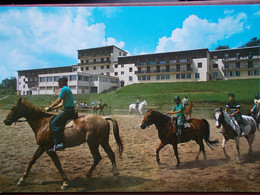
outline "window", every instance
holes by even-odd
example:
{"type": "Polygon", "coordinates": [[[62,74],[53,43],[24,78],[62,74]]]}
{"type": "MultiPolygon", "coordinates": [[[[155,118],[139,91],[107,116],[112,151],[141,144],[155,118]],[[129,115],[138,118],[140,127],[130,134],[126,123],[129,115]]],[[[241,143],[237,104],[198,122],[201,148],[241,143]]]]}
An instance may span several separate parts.
{"type": "Polygon", "coordinates": [[[134,70],[131,68],[129,68],[129,72],[132,72],[134,70]]]}
{"type": "Polygon", "coordinates": [[[115,68],[118,68],[118,64],[115,64],[115,68]]]}
{"type": "Polygon", "coordinates": [[[187,62],[187,59],[180,59],[180,62],[183,63],[187,62]]]}
{"type": "Polygon", "coordinates": [[[121,67],[122,69],[124,66],[124,64],[122,64],[121,67]]]}
{"type": "Polygon", "coordinates": [[[150,80],[150,75],[147,75],[146,80],[150,80]]]}
{"type": "Polygon", "coordinates": [[[54,81],[58,82],[56,81],[58,81],[60,77],[59,76],[55,76],[54,79],[54,81]]]}
{"type": "Polygon", "coordinates": [[[107,58],[107,61],[110,61],[110,58],[107,58]]]}
{"type": "Polygon", "coordinates": [[[101,69],[104,69],[104,66],[101,66],[101,69]]]}
{"type": "Polygon", "coordinates": [[[70,75],[69,80],[72,81],[76,80],[76,75],[70,75]]]}
{"type": "Polygon", "coordinates": [[[230,76],[229,72],[225,72],[225,77],[229,77],[230,76]]]}
{"type": "Polygon", "coordinates": [[[119,52],[119,56],[121,56],[121,52],[119,52]]]}
{"type": "Polygon", "coordinates": [[[180,74],[176,74],[176,79],[180,79],[180,74]]]}
{"type": "Polygon", "coordinates": [[[236,71],[236,76],[240,77],[238,76],[240,76],[240,71],[236,71]]]}
{"type": "Polygon", "coordinates": [[[248,61],[248,68],[253,68],[253,61],[248,61]]]}
{"type": "Polygon", "coordinates": [[[218,68],[218,64],[213,64],[213,68],[218,68]]]}
{"type": "Polygon", "coordinates": [[[156,80],[160,80],[160,75],[156,75],[156,80]]]}
{"type": "Polygon", "coordinates": [[[240,62],[236,62],[236,68],[240,68],[240,62]]]}
{"type": "Polygon", "coordinates": [[[189,73],[188,73],[186,78],[189,79],[191,78],[191,74],[189,73]]]}
{"type": "Polygon", "coordinates": [[[89,76],[83,76],[83,81],[89,81],[89,76]]]}
{"type": "Polygon", "coordinates": [[[225,54],[225,60],[228,60],[229,59],[229,55],[227,54],[225,54]]]}
{"type": "Polygon", "coordinates": [[[106,68],[109,69],[110,69],[110,65],[107,65],[106,68]]]}
{"type": "Polygon", "coordinates": [[[153,65],[158,63],[155,61],[150,61],[150,63],[148,64],[153,65]]]}
{"type": "Polygon", "coordinates": [[[181,79],[185,79],[186,75],[185,74],[181,74],[181,79]]]}
{"type": "Polygon", "coordinates": [[[239,60],[240,58],[240,53],[236,53],[236,59],[239,60]]]}
{"type": "Polygon", "coordinates": [[[161,75],[161,80],[165,80],[165,75],[161,75]]]}
{"type": "Polygon", "coordinates": [[[224,66],[225,69],[228,69],[229,67],[229,63],[225,63],[224,66]]]}
{"type": "Polygon", "coordinates": [[[121,71],[121,75],[124,75],[124,71],[121,71]]]}
{"type": "Polygon", "coordinates": [[[114,75],[117,76],[118,76],[118,72],[115,72],[114,75]]]}
{"type": "Polygon", "coordinates": [[[170,75],[165,75],[166,77],[166,79],[170,79],[170,75]]]}
{"type": "Polygon", "coordinates": [[[214,78],[218,78],[218,72],[213,72],[213,76],[214,78]]]}
{"type": "Polygon", "coordinates": [[[202,63],[200,63],[202,62],[198,63],[198,68],[202,68],[202,63]]]}
{"type": "Polygon", "coordinates": [[[133,81],[133,77],[131,76],[129,76],[129,81],[133,81]]]}
{"type": "Polygon", "coordinates": [[[195,78],[200,78],[200,73],[195,73],[195,78]]]}
{"type": "Polygon", "coordinates": [[[96,66],[93,66],[93,70],[96,70],[96,66]]]}
{"type": "Polygon", "coordinates": [[[163,60],[158,63],[162,64],[166,64],[166,62],[167,61],[163,60]]]}
{"type": "Polygon", "coordinates": [[[83,71],[83,67],[81,67],[81,71],[83,71]]]}
{"type": "Polygon", "coordinates": [[[43,77],[40,77],[40,82],[45,82],[46,80],[45,79],[47,78],[43,77]]]}
{"type": "Polygon", "coordinates": [[[254,58],[253,57],[253,56],[252,52],[249,52],[248,57],[250,59],[254,58]]]}
{"type": "Polygon", "coordinates": [[[85,67],[85,70],[88,71],[89,69],[89,67],[85,67]]]}

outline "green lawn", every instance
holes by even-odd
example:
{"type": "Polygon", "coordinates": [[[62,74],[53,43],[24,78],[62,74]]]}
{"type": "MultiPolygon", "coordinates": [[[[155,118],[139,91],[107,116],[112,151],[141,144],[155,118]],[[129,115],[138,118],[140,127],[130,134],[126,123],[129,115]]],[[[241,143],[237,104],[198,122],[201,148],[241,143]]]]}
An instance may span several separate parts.
{"type": "MultiPolygon", "coordinates": [[[[134,103],[139,96],[142,100],[146,100],[150,106],[159,108],[168,105],[173,105],[173,97],[178,94],[182,99],[186,95],[192,100],[196,102],[228,102],[227,93],[235,93],[237,101],[251,104],[256,93],[260,94],[260,79],[249,79],[247,80],[239,80],[219,81],[197,82],[160,83],[139,84],[135,84],[121,88],[115,91],[103,94],[75,95],[75,100],[89,104],[93,101],[97,101],[101,98],[103,103],[104,101],[113,108],[127,107],[130,103],[134,103]]],[[[28,98],[28,101],[37,106],[42,107],[48,106],[50,104],[58,97],[54,95],[36,95],[32,96],[21,96],[28,98]]],[[[18,100],[19,96],[13,95],[0,95],[0,107],[4,108],[18,100]]]]}

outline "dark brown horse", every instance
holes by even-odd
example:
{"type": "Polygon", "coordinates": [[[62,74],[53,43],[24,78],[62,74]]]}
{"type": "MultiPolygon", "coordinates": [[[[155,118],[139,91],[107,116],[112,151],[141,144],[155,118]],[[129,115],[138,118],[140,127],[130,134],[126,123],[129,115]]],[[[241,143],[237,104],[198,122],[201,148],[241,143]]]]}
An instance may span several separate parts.
{"type": "MultiPolygon", "coordinates": [[[[94,159],[94,162],[91,167],[87,173],[87,177],[91,177],[92,173],[101,159],[101,157],[98,149],[100,144],[101,145],[109,157],[112,163],[113,171],[115,177],[118,173],[116,166],[115,155],[111,148],[109,144],[109,138],[110,126],[107,120],[111,120],[113,123],[113,130],[115,139],[119,148],[119,155],[121,156],[123,150],[123,146],[121,140],[119,136],[119,131],[118,124],[116,120],[112,118],[103,118],[99,116],[93,115],[88,115],[75,119],[72,126],[65,128],[63,140],[66,147],[74,147],[86,142],[88,143],[90,150],[94,159]]],[[[49,127],[49,123],[52,117],[56,116],[55,115],[43,112],[43,111],[24,100],[21,97],[18,102],[14,105],[4,121],[5,125],[10,125],[15,122],[20,118],[24,117],[28,122],[35,134],[36,140],[38,147],[27,168],[18,182],[18,185],[21,185],[25,183],[25,180],[28,175],[31,168],[37,159],[45,152],[49,155],[62,177],[63,181],[62,189],[68,188],[67,177],[62,168],[58,157],[56,152],[51,152],[47,150],[53,147],[53,139],[49,127]]]]}
{"type": "Polygon", "coordinates": [[[192,109],[194,106],[194,102],[192,101],[190,101],[186,107],[184,112],[185,114],[186,119],[189,114],[189,118],[191,118],[192,109]]]}
{"type": "Polygon", "coordinates": [[[100,106],[94,105],[92,108],[93,114],[96,113],[97,115],[97,110],[100,110],[100,116],[102,113],[102,111],[104,115],[104,110],[103,112],[104,107],[107,107],[108,106],[107,103],[105,103],[103,104],[99,107],[100,106]]]}
{"type": "Polygon", "coordinates": [[[156,126],[161,143],[159,145],[156,150],[156,157],[158,165],[160,165],[159,151],[167,144],[171,144],[173,147],[177,161],[177,165],[179,168],[180,162],[178,155],[178,151],[177,144],[180,143],[187,142],[191,140],[195,140],[200,147],[199,151],[196,158],[197,161],[202,150],[204,155],[204,159],[206,159],[206,155],[204,147],[203,140],[204,139],[208,146],[212,149],[215,149],[211,146],[219,142],[218,140],[210,141],[209,139],[210,135],[210,131],[208,122],[204,119],[190,119],[186,121],[189,122],[190,126],[189,128],[185,128],[182,133],[179,141],[176,135],[176,126],[171,123],[171,118],[155,110],[151,109],[146,114],[141,124],[141,128],[144,129],[149,126],[153,124],[156,126]]]}

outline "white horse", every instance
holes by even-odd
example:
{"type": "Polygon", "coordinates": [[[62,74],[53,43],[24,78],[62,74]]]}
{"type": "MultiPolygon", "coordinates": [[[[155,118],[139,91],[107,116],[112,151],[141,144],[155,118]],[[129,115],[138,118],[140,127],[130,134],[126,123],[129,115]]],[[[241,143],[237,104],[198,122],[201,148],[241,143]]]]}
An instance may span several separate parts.
{"type": "MultiPolygon", "coordinates": [[[[236,120],[227,113],[221,108],[217,108],[215,111],[216,127],[219,128],[222,126],[222,131],[223,137],[222,148],[227,159],[230,159],[226,152],[225,147],[226,144],[229,139],[234,139],[236,142],[236,147],[238,154],[238,158],[240,158],[239,143],[239,139],[241,136],[241,130],[236,120]]],[[[248,142],[249,146],[249,153],[252,153],[252,144],[253,142],[256,129],[256,123],[254,119],[250,116],[242,115],[242,118],[245,125],[244,128],[245,135],[244,135],[248,142]]]]}
{"type": "Polygon", "coordinates": [[[140,112],[138,113],[143,114],[142,111],[143,107],[147,106],[147,102],[145,100],[139,104],[138,107],[139,108],[136,108],[136,104],[130,104],[129,107],[129,114],[133,113],[131,112],[133,111],[135,111],[133,110],[140,112]]]}

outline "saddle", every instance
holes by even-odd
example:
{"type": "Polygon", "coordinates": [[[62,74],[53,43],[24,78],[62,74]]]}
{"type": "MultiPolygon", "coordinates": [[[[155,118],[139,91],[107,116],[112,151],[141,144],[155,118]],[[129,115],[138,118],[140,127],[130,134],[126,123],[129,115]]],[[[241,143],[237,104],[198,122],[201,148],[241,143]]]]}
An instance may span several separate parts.
{"type": "MultiPolygon", "coordinates": [[[[84,116],[78,116],[78,112],[75,112],[74,117],[73,115],[73,119],[69,119],[66,123],[65,125],[65,129],[68,128],[72,127],[75,120],[84,116]]],[[[54,115],[50,118],[49,125],[51,122],[57,115],[54,115]]]]}

